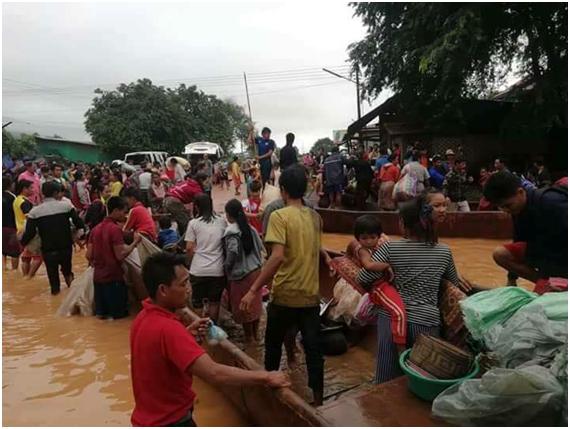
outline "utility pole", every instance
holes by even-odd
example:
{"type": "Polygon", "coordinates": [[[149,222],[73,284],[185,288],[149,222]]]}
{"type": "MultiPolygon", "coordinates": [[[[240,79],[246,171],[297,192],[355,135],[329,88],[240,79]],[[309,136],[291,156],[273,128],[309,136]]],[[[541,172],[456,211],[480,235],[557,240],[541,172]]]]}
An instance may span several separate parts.
{"type": "Polygon", "coordinates": [[[360,90],[359,75],[358,68],[355,69],[356,79],[357,80],[353,80],[347,77],[334,72],[325,68],[322,68],[322,70],[330,74],[340,78],[356,84],[357,100],[357,111],[358,119],[362,118],[361,117],[361,109],[360,94],[360,90]]]}
{"type": "Polygon", "coordinates": [[[355,70],[356,78],[356,82],[357,102],[357,109],[358,119],[361,119],[361,109],[360,92],[359,73],[359,71],[358,66],[355,70]]]}
{"type": "MultiPolygon", "coordinates": [[[[248,88],[246,73],[244,71],[243,76],[244,74],[244,79],[248,108],[250,123],[251,128],[250,131],[250,135],[248,135],[248,139],[251,135],[252,138],[253,128],[253,124],[251,108],[249,93],[248,88]]],[[[241,144],[241,151],[243,155],[243,141],[241,144]]]]}
{"type": "Polygon", "coordinates": [[[2,129],[3,129],[13,123],[11,122],[13,121],[10,121],[2,125],[2,129]]]}

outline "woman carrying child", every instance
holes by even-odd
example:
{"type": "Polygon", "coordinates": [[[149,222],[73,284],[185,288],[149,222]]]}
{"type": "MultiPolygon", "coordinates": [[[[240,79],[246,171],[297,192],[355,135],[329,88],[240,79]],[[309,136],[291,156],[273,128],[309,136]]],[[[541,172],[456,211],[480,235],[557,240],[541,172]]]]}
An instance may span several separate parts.
{"type": "MultiPolygon", "coordinates": [[[[371,262],[389,263],[394,273],[394,284],[404,303],[407,319],[406,347],[412,347],[417,337],[422,333],[440,337],[441,325],[440,311],[438,307],[438,297],[442,280],[447,279],[458,287],[462,286],[458,278],[452,255],[448,246],[438,242],[437,225],[445,219],[446,213],[445,197],[439,192],[423,195],[401,204],[399,210],[404,239],[383,243],[372,255],[371,262]]],[[[384,383],[402,374],[398,364],[398,349],[392,338],[391,320],[388,312],[381,308],[378,317],[378,350],[375,383],[384,383]]],[[[373,283],[382,277],[383,273],[363,269],[359,275],[359,281],[373,283]]]]}
{"type": "Polygon", "coordinates": [[[260,290],[255,293],[255,298],[247,312],[240,310],[240,303],[242,299],[248,292],[253,283],[259,275],[262,264],[262,253],[263,244],[258,234],[249,224],[241,203],[236,199],[232,199],[225,206],[226,217],[229,224],[226,229],[224,235],[225,258],[224,266],[229,282],[230,305],[234,322],[243,324],[246,342],[257,341],[259,324],[262,308],[262,294],[260,290]]]}

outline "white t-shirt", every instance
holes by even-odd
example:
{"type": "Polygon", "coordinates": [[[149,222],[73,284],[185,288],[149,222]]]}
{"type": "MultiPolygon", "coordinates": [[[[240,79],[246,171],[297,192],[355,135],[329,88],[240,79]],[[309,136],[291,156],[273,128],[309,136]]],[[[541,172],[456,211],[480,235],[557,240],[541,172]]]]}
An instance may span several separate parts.
{"type": "Polygon", "coordinates": [[[139,181],[140,189],[144,190],[148,190],[150,188],[152,179],[152,174],[149,172],[144,172],[139,175],[139,181]]]}
{"type": "Polygon", "coordinates": [[[224,273],[223,263],[224,259],[223,252],[223,237],[227,223],[224,218],[218,216],[208,223],[198,218],[191,220],[188,226],[185,237],[186,242],[195,242],[195,247],[190,270],[190,274],[197,276],[223,277],[224,273]]]}

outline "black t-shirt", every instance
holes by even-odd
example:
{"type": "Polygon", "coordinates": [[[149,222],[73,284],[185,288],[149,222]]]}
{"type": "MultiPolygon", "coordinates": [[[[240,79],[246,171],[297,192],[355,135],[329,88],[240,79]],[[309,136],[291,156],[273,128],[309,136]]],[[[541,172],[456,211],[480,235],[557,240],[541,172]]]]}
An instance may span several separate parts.
{"type": "Polygon", "coordinates": [[[292,146],[286,146],[281,149],[280,154],[280,165],[281,171],[292,165],[298,163],[297,154],[296,149],[292,146]]]}
{"type": "Polygon", "coordinates": [[[568,268],[568,223],[567,200],[567,190],[553,187],[539,190],[527,189],[527,204],[524,210],[518,215],[513,217],[514,227],[514,241],[522,241],[527,243],[526,261],[534,268],[538,269],[541,277],[560,277],[567,278],[568,268]]]}
{"type": "Polygon", "coordinates": [[[3,193],[3,206],[2,225],[3,227],[12,228],[16,229],[15,214],[14,216],[13,203],[16,197],[12,193],[5,191],[3,193]]]}

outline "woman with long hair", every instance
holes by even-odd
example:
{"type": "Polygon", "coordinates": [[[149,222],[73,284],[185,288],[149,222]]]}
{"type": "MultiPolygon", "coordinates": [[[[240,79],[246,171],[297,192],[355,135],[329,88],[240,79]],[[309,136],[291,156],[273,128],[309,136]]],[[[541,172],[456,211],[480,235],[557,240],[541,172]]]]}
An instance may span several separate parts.
{"type": "Polygon", "coordinates": [[[192,286],[192,304],[194,308],[199,309],[203,308],[203,303],[208,302],[209,315],[215,322],[218,317],[221,297],[226,285],[226,280],[224,275],[223,238],[227,224],[225,220],[214,212],[211,199],[207,194],[201,193],[194,198],[194,204],[195,218],[190,221],[186,230],[187,255],[191,262],[190,269],[190,278],[192,286]]]}
{"type": "MultiPolygon", "coordinates": [[[[446,244],[438,243],[438,225],[444,221],[446,216],[445,196],[441,192],[430,191],[399,205],[399,210],[403,239],[386,242],[376,250],[372,256],[372,261],[389,263],[394,273],[394,283],[404,302],[408,319],[406,347],[412,347],[417,337],[422,333],[434,336],[440,336],[441,330],[440,311],[438,307],[438,300],[440,288],[443,279],[449,280],[457,287],[463,287],[458,277],[450,248],[446,244]]],[[[398,360],[397,346],[393,343],[390,327],[390,315],[380,308],[378,319],[378,350],[375,383],[383,383],[401,375],[398,360]]],[[[372,282],[376,280],[379,274],[363,270],[361,275],[372,282]]]]}
{"type": "Polygon", "coordinates": [[[262,255],[263,244],[257,232],[250,225],[240,201],[232,198],[225,206],[226,217],[229,224],[224,234],[225,259],[224,263],[225,271],[229,281],[229,293],[232,315],[235,322],[243,325],[246,342],[258,339],[258,330],[262,307],[262,295],[260,290],[256,293],[254,302],[247,312],[240,310],[240,302],[247,293],[253,283],[259,275],[263,260],[262,255]]]}

